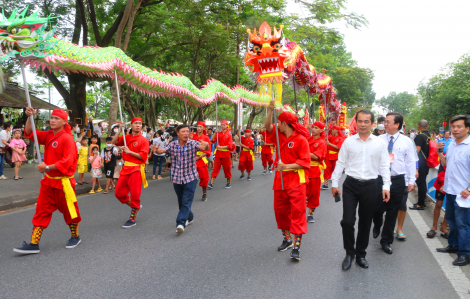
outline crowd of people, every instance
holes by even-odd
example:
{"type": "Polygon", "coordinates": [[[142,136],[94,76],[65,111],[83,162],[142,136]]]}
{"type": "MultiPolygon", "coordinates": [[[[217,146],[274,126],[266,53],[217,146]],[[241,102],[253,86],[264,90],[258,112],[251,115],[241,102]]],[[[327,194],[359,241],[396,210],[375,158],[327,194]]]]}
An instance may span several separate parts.
{"type": "MultiPolygon", "coordinates": [[[[65,248],[74,248],[81,242],[78,227],[81,220],[74,190],[75,183],[86,184],[84,174],[90,171],[93,185],[92,193],[101,191],[100,179],[104,168],[106,179],[105,192],[115,189],[114,197],[131,208],[129,219],[121,227],[130,228],[136,225],[138,212],[142,207],[140,198],[142,187],[147,188],[146,169],[149,160],[153,159],[153,179],[162,179],[162,171],[169,168],[179,207],[176,223],[176,233],[181,234],[195,220],[191,209],[198,181],[202,191],[202,201],[207,201],[207,189],[213,189],[215,181],[223,168],[226,189],[231,188],[233,161],[238,161],[239,179],[252,180],[253,163],[258,156],[262,159],[263,175],[274,172],[274,214],[283,239],[277,251],[285,251],[291,248],[290,258],[300,261],[300,249],[303,235],[307,233],[307,223],[314,223],[314,213],[320,205],[320,191],[329,189],[337,202],[342,200],[343,212],[341,224],[346,255],[342,263],[343,270],[349,270],[354,259],[361,268],[370,267],[366,257],[371,228],[373,238],[379,238],[383,251],[388,254],[393,254],[393,239],[406,240],[403,227],[407,210],[424,210],[426,206],[427,187],[426,180],[430,168],[439,167],[439,174],[434,185],[436,189],[436,202],[432,229],[425,235],[430,238],[435,237],[442,206],[445,197],[445,221],[440,226],[441,235],[449,240],[446,248],[437,248],[439,252],[457,253],[458,257],[452,264],[460,266],[470,264],[470,136],[470,117],[462,115],[453,117],[451,121],[451,131],[446,131],[441,138],[432,136],[428,130],[428,122],[422,119],[418,124],[418,133],[405,134],[403,114],[391,112],[375,121],[374,113],[364,109],[356,113],[357,134],[349,136],[344,134],[344,127],[328,126],[318,120],[307,126],[302,125],[295,114],[288,112],[280,113],[277,124],[272,122],[274,105],[272,101],[268,108],[264,125],[255,131],[239,128],[232,133],[228,121],[222,121],[220,128],[206,128],[205,122],[198,122],[194,132],[187,124],[154,132],[138,118],[133,119],[128,132],[121,121],[113,126],[104,148],[100,150],[99,136],[94,135],[88,140],[75,124],[69,125],[67,113],[61,110],[53,110],[50,122],[50,130],[37,132],[39,143],[45,146],[45,161],[37,167],[39,171],[47,175],[41,182],[41,188],[33,221],[31,242],[13,250],[25,254],[38,253],[42,231],[48,226],[53,212],[58,209],[71,229],[71,237],[65,248]],[[417,186],[418,202],[407,208],[408,194],[417,186]],[[71,145],[77,148],[77,153],[65,150],[71,145]],[[80,175],[77,183],[73,176],[76,168],[80,175]],[[356,213],[358,216],[358,231],[355,235],[356,213]],[[341,182],[344,173],[347,177],[341,182]]],[[[13,139],[6,142],[15,146],[15,159],[23,159],[25,145],[20,142],[21,132],[15,131],[13,139]]],[[[25,138],[33,139],[29,118],[24,130],[25,138]]],[[[27,108],[27,115],[34,115],[34,109],[27,108]]],[[[5,140],[0,132],[0,141],[5,144],[5,140]]],[[[4,124],[5,132],[12,129],[4,124]]]]}

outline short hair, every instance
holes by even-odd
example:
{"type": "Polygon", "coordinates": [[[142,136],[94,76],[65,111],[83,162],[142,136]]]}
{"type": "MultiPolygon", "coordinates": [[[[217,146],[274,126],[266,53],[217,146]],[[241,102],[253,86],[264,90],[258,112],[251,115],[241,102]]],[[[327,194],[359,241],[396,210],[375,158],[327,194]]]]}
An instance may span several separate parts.
{"type": "Polygon", "coordinates": [[[97,150],[99,153],[99,147],[95,146],[96,147],[93,147],[91,151],[93,152],[93,151],[97,150]]]}
{"type": "Polygon", "coordinates": [[[164,134],[162,130],[158,130],[156,133],[160,136],[162,136],[164,134]]]}
{"type": "Polygon", "coordinates": [[[185,124],[181,124],[183,125],[178,125],[176,128],[176,132],[178,132],[182,129],[184,128],[188,128],[188,129],[190,128],[189,125],[185,124]]]}
{"type": "Polygon", "coordinates": [[[5,130],[11,126],[13,124],[10,122],[7,122],[3,123],[3,129],[5,129],[5,130]]]}
{"type": "Polygon", "coordinates": [[[106,137],[105,141],[108,142],[108,141],[112,141],[114,139],[111,137],[106,137]]]}
{"type": "Polygon", "coordinates": [[[152,129],[151,128],[147,128],[147,133],[150,133],[152,129]]]}
{"type": "Polygon", "coordinates": [[[92,135],[90,139],[91,139],[95,138],[98,139],[98,136],[96,135],[92,135]]]}
{"type": "Polygon", "coordinates": [[[83,136],[81,140],[83,141],[84,140],[88,140],[88,137],[87,136],[83,136]]]}
{"type": "Polygon", "coordinates": [[[71,128],[73,128],[78,124],[75,122],[70,122],[69,124],[71,128]]]}
{"type": "Polygon", "coordinates": [[[456,115],[458,116],[454,116],[451,120],[451,124],[452,124],[456,121],[460,120],[464,120],[464,123],[465,127],[470,127],[470,117],[467,115],[456,115]]]}
{"type": "Polygon", "coordinates": [[[452,133],[448,130],[445,130],[444,133],[445,134],[446,133],[450,133],[448,134],[452,133]]]}
{"type": "Polygon", "coordinates": [[[394,116],[394,124],[399,123],[398,131],[399,130],[401,130],[403,126],[403,122],[404,118],[403,115],[397,112],[390,112],[385,116],[394,116]]]}
{"type": "Polygon", "coordinates": [[[421,120],[418,122],[418,126],[423,129],[428,128],[429,126],[428,121],[423,119],[424,120],[421,120]]]}
{"type": "MultiPolygon", "coordinates": [[[[377,120],[377,122],[384,122],[385,121],[385,117],[384,116],[380,116],[377,120]]],[[[387,116],[389,115],[388,113],[387,116]]]]}
{"type": "Polygon", "coordinates": [[[357,123],[358,117],[358,116],[360,113],[370,115],[371,117],[371,123],[374,123],[375,119],[374,115],[370,110],[366,109],[361,109],[361,110],[357,112],[355,116],[356,121],[357,123]]]}

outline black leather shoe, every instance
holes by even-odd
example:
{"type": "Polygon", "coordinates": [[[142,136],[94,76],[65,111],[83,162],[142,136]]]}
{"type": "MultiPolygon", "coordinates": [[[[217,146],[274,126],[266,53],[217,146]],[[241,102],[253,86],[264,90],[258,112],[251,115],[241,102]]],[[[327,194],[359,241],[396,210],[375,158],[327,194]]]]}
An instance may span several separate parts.
{"type": "Polygon", "coordinates": [[[382,247],[383,251],[387,253],[388,254],[392,254],[393,252],[393,251],[389,244],[382,244],[382,247]]]}
{"type": "Polygon", "coordinates": [[[442,248],[437,248],[435,249],[439,252],[446,253],[457,253],[458,251],[459,250],[454,248],[450,245],[446,246],[448,247],[442,248]]]}
{"type": "Polygon", "coordinates": [[[453,265],[458,266],[464,266],[470,263],[470,256],[458,256],[458,257],[453,263],[453,265]]]}
{"type": "Polygon", "coordinates": [[[351,266],[353,258],[353,256],[347,254],[343,261],[342,265],[342,269],[344,270],[348,270],[351,266]]]}
{"type": "Polygon", "coordinates": [[[380,229],[375,227],[373,229],[373,238],[376,239],[380,234],[380,229]]]}
{"type": "Polygon", "coordinates": [[[360,267],[367,269],[369,266],[367,260],[364,258],[358,258],[357,257],[356,262],[360,267]]]}

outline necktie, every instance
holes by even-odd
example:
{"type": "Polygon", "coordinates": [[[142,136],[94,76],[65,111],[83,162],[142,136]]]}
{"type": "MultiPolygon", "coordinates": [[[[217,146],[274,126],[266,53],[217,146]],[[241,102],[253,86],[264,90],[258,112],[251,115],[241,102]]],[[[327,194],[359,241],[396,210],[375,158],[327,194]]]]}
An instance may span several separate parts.
{"type": "Polygon", "coordinates": [[[390,155],[391,153],[392,155],[393,147],[394,142],[393,141],[394,137],[392,136],[391,135],[390,140],[388,147],[388,151],[390,155]]]}

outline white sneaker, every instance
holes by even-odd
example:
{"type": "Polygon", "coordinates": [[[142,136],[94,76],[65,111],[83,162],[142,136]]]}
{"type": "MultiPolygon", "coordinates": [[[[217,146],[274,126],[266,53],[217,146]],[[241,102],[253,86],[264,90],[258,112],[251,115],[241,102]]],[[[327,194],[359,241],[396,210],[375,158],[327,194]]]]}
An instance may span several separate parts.
{"type": "Polygon", "coordinates": [[[194,222],[194,218],[192,221],[188,221],[187,219],[185,227],[186,226],[187,228],[187,226],[192,224],[194,222]]]}
{"type": "Polygon", "coordinates": [[[178,225],[176,231],[178,234],[182,234],[184,232],[184,228],[183,225],[178,225]]]}
{"type": "Polygon", "coordinates": [[[6,180],[8,178],[3,175],[1,177],[0,175],[0,179],[6,180]]]}

